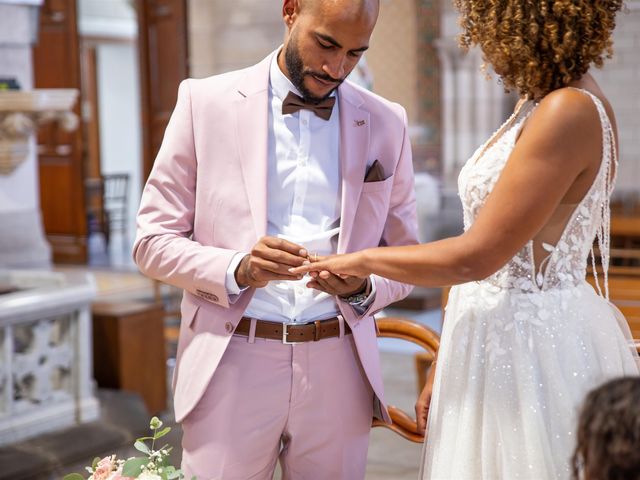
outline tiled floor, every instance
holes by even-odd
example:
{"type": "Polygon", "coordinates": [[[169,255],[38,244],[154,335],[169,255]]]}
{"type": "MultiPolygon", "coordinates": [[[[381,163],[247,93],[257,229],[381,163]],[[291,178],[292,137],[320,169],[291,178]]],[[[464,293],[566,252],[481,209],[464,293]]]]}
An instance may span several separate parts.
{"type": "MultiPolygon", "coordinates": [[[[410,442],[385,428],[375,428],[372,432],[369,452],[367,474],[366,478],[370,480],[395,479],[416,479],[418,474],[420,457],[423,445],[410,442]]],[[[413,362],[413,355],[405,352],[399,353],[382,350],[381,357],[386,398],[388,403],[402,409],[413,416],[414,405],[417,394],[416,377],[413,362]]]]}

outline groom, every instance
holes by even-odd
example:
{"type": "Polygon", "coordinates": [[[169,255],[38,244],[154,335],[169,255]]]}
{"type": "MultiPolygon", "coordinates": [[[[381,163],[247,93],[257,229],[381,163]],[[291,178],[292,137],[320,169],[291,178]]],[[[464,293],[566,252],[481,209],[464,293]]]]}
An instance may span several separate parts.
{"type": "Polygon", "coordinates": [[[282,11],[287,33],[284,45],[254,67],[205,79],[184,81],[141,202],[134,258],[143,274],[185,289],[174,383],[176,421],[183,423],[183,468],[187,478],[269,479],[279,458],[286,479],[360,479],[364,476],[371,416],[387,420],[373,314],[410,293],[410,286],[381,278],[298,278],[287,271],[316,255],[354,251],[380,245],[417,244],[411,149],[403,108],[344,81],[366,49],[379,12],[378,0],[284,0],[282,11]]]}

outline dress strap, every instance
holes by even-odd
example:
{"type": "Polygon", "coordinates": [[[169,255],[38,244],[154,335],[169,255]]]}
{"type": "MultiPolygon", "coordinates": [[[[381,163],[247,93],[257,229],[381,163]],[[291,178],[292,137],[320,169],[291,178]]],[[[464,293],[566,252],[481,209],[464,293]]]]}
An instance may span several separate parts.
{"type": "MultiPolygon", "coordinates": [[[[601,100],[592,93],[584,89],[569,87],[585,94],[591,98],[595,105],[599,114],[602,130],[602,164],[598,176],[605,176],[602,180],[597,177],[595,181],[602,181],[601,193],[603,198],[599,205],[601,216],[601,221],[596,231],[596,238],[600,256],[604,280],[604,298],[609,299],[608,275],[610,256],[610,226],[611,222],[610,199],[615,183],[618,170],[618,162],[615,137],[611,123],[601,100]]],[[[603,296],[597,272],[593,245],[590,252],[591,256],[593,273],[598,293],[603,296]]]]}

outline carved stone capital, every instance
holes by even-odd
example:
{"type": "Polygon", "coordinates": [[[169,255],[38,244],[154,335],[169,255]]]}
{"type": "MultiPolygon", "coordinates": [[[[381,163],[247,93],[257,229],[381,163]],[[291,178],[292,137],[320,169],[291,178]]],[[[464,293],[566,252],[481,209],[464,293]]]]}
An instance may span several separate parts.
{"type": "Polygon", "coordinates": [[[71,131],[77,128],[79,121],[77,115],[70,110],[75,103],[78,96],[78,91],[74,89],[38,89],[30,91],[0,91],[0,175],[9,175],[23,162],[29,157],[29,140],[31,135],[36,133],[38,126],[50,122],[57,122],[63,130],[71,131]]]}

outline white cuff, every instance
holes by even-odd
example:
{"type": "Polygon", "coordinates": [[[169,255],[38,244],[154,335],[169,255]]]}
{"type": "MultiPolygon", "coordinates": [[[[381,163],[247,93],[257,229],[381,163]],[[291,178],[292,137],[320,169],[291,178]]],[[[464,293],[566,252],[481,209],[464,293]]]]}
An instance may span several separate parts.
{"type": "Polygon", "coordinates": [[[241,289],[236,280],[235,275],[238,266],[242,260],[247,254],[245,253],[239,252],[235,254],[230,263],[227,270],[225,282],[225,288],[226,288],[230,303],[235,303],[240,293],[241,293],[249,287],[242,288],[241,289]]]}

